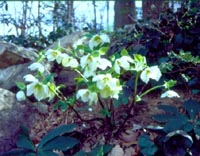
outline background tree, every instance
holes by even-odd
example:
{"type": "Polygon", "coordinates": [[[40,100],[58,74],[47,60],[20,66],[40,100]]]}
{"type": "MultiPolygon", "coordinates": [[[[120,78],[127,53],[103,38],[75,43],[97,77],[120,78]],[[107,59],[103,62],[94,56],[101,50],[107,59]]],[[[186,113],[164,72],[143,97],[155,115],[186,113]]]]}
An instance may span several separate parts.
{"type": "Polygon", "coordinates": [[[115,12],[114,25],[115,30],[117,28],[123,27],[125,25],[133,23],[135,19],[135,0],[116,0],[115,3],[114,8],[115,12]]]}

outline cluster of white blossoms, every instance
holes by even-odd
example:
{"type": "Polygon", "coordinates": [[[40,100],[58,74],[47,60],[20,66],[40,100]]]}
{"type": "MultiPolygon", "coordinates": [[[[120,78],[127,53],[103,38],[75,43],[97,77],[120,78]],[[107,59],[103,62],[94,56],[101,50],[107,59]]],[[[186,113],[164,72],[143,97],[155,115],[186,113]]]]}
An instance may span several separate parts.
{"type": "MultiPolygon", "coordinates": [[[[22,101],[26,99],[26,96],[29,96],[34,95],[35,98],[39,101],[44,99],[49,98],[49,100],[53,99],[56,93],[56,87],[54,83],[49,82],[45,84],[46,83],[43,83],[37,78],[31,74],[28,74],[24,76],[25,81],[28,83],[26,86],[26,95],[21,89],[18,93],[17,91],[16,98],[19,100],[17,101],[22,101]]],[[[41,63],[37,62],[36,62],[32,64],[27,68],[33,71],[37,71],[41,73],[39,74],[43,74],[45,70],[45,68],[41,63]]]]}
{"type": "MultiPolygon", "coordinates": [[[[147,84],[151,78],[152,79],[158,81],[160,80],[162,74],[158,66],[149,67],[144,56],[138,54],[134,54],[133,57],[125,54],[118,58],[109,60],[102,57],[105,53],[105,50],[103,53],[101,48],[106,44],[104,43],[110,43],[109,37],[106,34],[96,35],[89,40],[88,45],[85,45],[86,37],[77,41],[73,46],[75,50],[81,50],[76,47],[81,45],[90,47],[90,52],[84,51],[83,47],[81,56],[73,56],[73,53],[68,53],[50,49],[45,52],[45,56],[48,61],[55,61],[64,67],[69,67],[73,69],[79,73],[84,79],[87,84],[88,88],[77,90],[76,98],[88,103],[90,105],[98,102],[98,97],[105,98],[111,98],[118,99],[120,94],[122,90],[122,86],[119,78],[123,71],[135,71],[140,74],[140,78],[143,82],[147,84]]],[[[58,88],[54,83],[50,82],[43,83],[43,82],[34,76],[30,74],[23,77],[27,83],[28,83],[26,87],[26,96],[34,95],[37,100],[42,100],[48,98],[52,100],[57,93],[58,88]]],[[[31,70],[35,70],[42,74],[45,70],[44,66],[41,63],[37,62],[32,64],[28,67],[31,70]]],[[[180,97],[177,93],[173,91],[168,89],[168,91],[162,94],[161,97],[180,97]]],[[[20,100],[24,100],[24,92],[19,91],[16,96],[20,100]]]]}

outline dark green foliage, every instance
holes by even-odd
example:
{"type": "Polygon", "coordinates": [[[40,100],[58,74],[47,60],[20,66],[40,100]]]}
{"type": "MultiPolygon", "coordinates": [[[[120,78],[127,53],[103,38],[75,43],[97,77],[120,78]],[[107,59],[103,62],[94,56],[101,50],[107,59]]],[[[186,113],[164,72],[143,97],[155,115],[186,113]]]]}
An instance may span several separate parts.
{"type": "Polygon", "coordinates": [[[39,148],[43,147],[44,145],[53,139],[54,139],[58,136],[63,135],[63,134],[72,132],[76,126],[75,124],[70,124],[68,125],[64,125],[57,127],[59,128],[54,129],[51,131],[45,136],[44,137],[39,144],[38,147],[39,148]]]}
{"type": "Polygon", "coordinates": [[[13,43],[19,45],[23,46],[24,47],[29,47],[34,48],[38,50],[42,50],[46,48],[46,47],[50,45],[59,38],[60,38],[66,35],[71,33],[71,31],[65,30],[59,28],[55,31],[53,31],[49,33],[50,34],[46,36],[42,35],[38,36],[30,34],[26,36],[18,36],[12,35],[0,36],[0,40],[2,40],[13,43]]]}
{"type": "Polygon", "coordinates": [[[186,5],[179,9],[176,13],[169,9],[159,15],[159,19],[154,21],[138,21],[138,23],[128,26],[123,29],[116,30],[113,34],[113,44],[109,50],[109,55],[116,53],[120,53],[123,48],[128,49],[129,54],[138,53],[146,56],[148,63],[154,65],[159,63],[163,74],[163,81],[167,79],[178,79],[180,80],[177,85],[182,86],[189,86],[188,89],[191,89],[193,94],[198,94],[200,91],[200,70],[198,69],[200,50],[200,10],[199,5],[194,6],[192,2],[190,6],[186,5]],[[173,52],[177,57],[169,55],[169,52],[173,52]],[[183,77],[189,77],[188,81],[183,77]]]}
{"type": "Polygon", "coordinates": [[[194,129],[200,128],[199,127],[198,122],[197,118],[200,111],[200,104],[198,101],[192,100],[188,100],[184,102],[183,106],[184,110],[185,108],[186,114],[182,114],[178,111],[176,107],[165,105],[161,105],[157,107],[165,111],[165,113],[160,114],[152,116],[152,118],[156,121],[161,123],[165,123],[164,127],[164,131],[167,133],[178,130],[182,130],[186,132],[190,132],[193,130],[198,131],[194,129]]]}
{"type": "Polygon", "coordinates": [[[58,156],[58,154],[54,153],[54,150],[66,151],[73,148],[73,147],[79,143],[80,142],[76,139],[72,137],[70,137],[70,133],[74,131],[74,128],[77,126],[74,124],[71,124],[67,125],[62,125],[52,130],[43,137],[38,146],[35,146],[30,139],[29,136],[28,130],[24,127],[21,127],[21,131],[18,138],[17,145],[18,149],[11,151],[5,153],[0,156],[58,156]]]}
{"type": "Polygon", "coordinates": [[[148,135],[141,135],[140,137],[139,135],[138,143],[140,148],[140,152],[146,156],[154,156],[154,155],[157,151],[158,149],[156,145],[150,140],[150,136],[148,135]]]}
{"type": "MultiPolygon", "coordinates": [[[[162,124],[163,124],[163,129],[155,129],[158,133],[158,135],[154,141],[155,144],[158,149],[154,156],[158,156],[160,155],[169,156],[186,156],[190,155],[189,153],[196,155],[199,151],[200,150],[196,149],[199,144],[200,130],[200,121],[199,116],[200,108],[200,104],[198,101],[194,100],[188,100],[183,103],[183,109],[185,110],[181,114],[177,108],[173,106],[164,105],[160,105],[157,107],[161,109],[165,112],[164,113],[156,115],[153,116],[153,119],[158,122],[162,124]]],[[[139,143],[141,150],[143,145],[139,143]]],[[[143,143],[144,144],[145,140],[143,143]]]]}

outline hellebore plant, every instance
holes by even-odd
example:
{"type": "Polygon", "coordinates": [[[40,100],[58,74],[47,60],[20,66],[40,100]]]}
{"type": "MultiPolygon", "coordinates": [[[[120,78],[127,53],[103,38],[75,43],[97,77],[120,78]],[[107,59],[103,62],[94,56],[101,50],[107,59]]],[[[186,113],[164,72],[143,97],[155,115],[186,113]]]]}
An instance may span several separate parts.
{"type": "MultiPolygon", "coordinates": [[[[115,113],[112,100],[117,100],[122,92],[125,84],[120,77],[125,73],[128,72],[135,76],[134,90],[132,94],[133,99],[132,103],[130,100],[128,107],[130,107],[127,117],[118,129],[118,132],[127,120],[136,103],[141,100],[143,96],[156,89],[161,88],[165,88],[166,92],[161,95],[162,98],[169,97],[180,97],[177,93],[169,89],[175,85],[175,81],[171,80],[161,85],[155,86],[147,90],[140,94],[137,92],[139,79],[147,85],[151,79],[159,82],[162,74],[157,65],[149,67],[145,57],[139,54],[129,55],[127,51],[123,49],[120,55],[115,56],[105,57],[110,41],[108,35],[104,34],[99,35],[94,35],[90,40],[84,37],[76,42],[70,52],[61,47],[57,49],[49,49],[42,55],[38,62],[32,64],[27,68],[38,72],[38,74],[34,76],[30,74],[24,76],[24,78],[27,83],[26,85],[18,85],[21,90],[17,93],[16,97],[20,100],[25,100],[24,93],[25,91],[27,96],[33,95],[38,101],[49,98],[51,100],[56,97],[68,104],[69,98],[65,97],[60,90],[60,86],[56,86],[54,82],[51,74],[47,75],[47,72],[43,62],[45,60],[59,64],[64,68],[69,68],[79,74],[77,78],[76,95],[73,96],[71,101],[70,108],[75,111],[72,104],[77,100],[79,100],[90,105],[95,104],[99,104],[104,109],[106,109],[106,118],[108,119],[115,113]]],[[[81,118],[77,111],[77,116],[81,118]]]]}

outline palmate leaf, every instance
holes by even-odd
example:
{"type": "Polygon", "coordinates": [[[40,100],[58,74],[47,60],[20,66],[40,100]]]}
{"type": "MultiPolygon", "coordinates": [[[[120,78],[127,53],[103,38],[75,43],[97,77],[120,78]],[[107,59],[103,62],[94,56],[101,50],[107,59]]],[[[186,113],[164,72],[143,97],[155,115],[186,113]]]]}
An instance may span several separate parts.
{"type": "Polygon", "coordinates": [[[59,155],[51,151],[38,151],[37,154],[37,156],[59,156],[59,155]]]}
{"type": "Polygon", "coordinates": [[[42,148],[42,150],[46,151],[51,150],[49,151],[56,150],[65,151],[72,148],[80,142],[76,139],[71,137],[65,136],[59,136],[57,137],[45,144],[42,148]]]}
{"type": "Polygon", "coordinates": [[[172,119],[167,122],[164,127],[164,131],[167,133],[178,130],[183,129],[185,124],[187,123],[187,118],[183,119],[185,118],[175,118],[173,119],[172,119]]]}
{"type": "Polygon", "coordinates": [[[166,112],[176,114],[178,113],[178,111],[176,107],[168,105],[158,105],[158,108],[164,110],[166,112]]]}
{"type": "Polygon", "coordinates": [[[63,135],[63,134],[72,132],[76,126],[75,124],[69,124],[67,125],[62,125],[52,130],[46,135],[44,137],[39,144],[38,147],[39,148],[43,147],[45,144],[55,138],[55,137],[63,135]]]}
{"type": "Polygon", "coordinates": [[[158,115],[153,115],[152,118],[154,120],[157,122],[161,123],[165,123],[170,120],[174,118],[174,115],[168,114],[156,114],[158,115]]]}
{"type": "Polygon", "coordinates": [[[31,150],[21,149],[15,149],[17,150],[13,150],[0,154],[0,156],[35,156],[35,152],[29,151],[31,150]]]}
{"type": "Polygon", "coordinates": [[[199,113],[200,111],[200,103],[198,101],[194,100],[188,100],[186,101],[185,101],[183,105],[184,109],[188,112],[189,116],[193,121],[199,113]]]}
{"type": "Polygon", "coordinates": [[[148,135],[141,135],[140,137],[139,135],[138,143],[140,148],[140,152],[146,156],[154,156],[154,155],[157,151],[158,149],[156,145],[150,140],[150,136],[148,135]]]}
{"type": "Polygon", "coordinates": [[[17,143],[17,147],[18,147],[31,150],[34,151],[35,149],[34,145],[30,139],[23,135],[19,135],[18,139],[16,145],[17,143]]]}
{"type": "Polygon", "coordinates": [[[181,115],[178,111],[176,107],[168,105],[159,105],[158,108],[164,110],[165,112],[161,114],[153,115],[152,118],[156,121],[162,123],[164,123],[172,119],[181,117],[181,115]]]}
{"type": "Polygon", "coordinates": [[[20,134],[19,134],[17,142],[16,141],[17,147],[18,147],[26,149],[33,151],[35,150],[34,144],[32,142],[29,137],[29,132],[27,128],[23,126],[21,126],[20,129],[20,134]]]}

